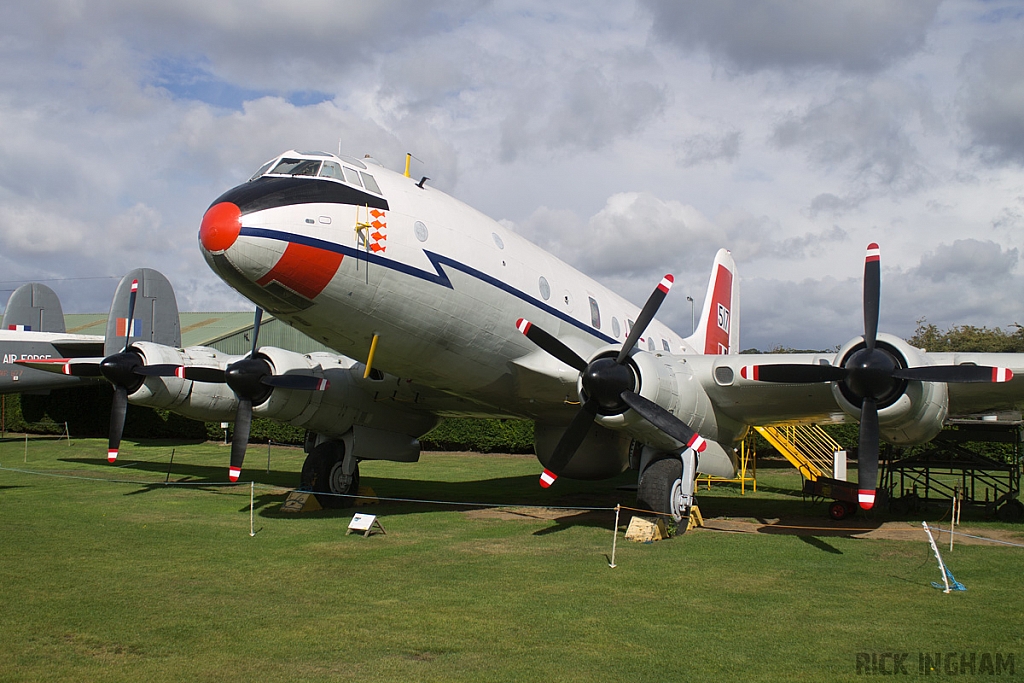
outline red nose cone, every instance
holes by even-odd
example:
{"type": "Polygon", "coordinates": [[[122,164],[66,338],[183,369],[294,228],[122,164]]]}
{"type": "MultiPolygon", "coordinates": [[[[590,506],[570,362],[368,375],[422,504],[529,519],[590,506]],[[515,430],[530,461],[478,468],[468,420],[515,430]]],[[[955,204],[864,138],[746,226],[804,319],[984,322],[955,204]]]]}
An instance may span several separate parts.
{"type": "Polygon", "coordinates": [[[211,207],[206,213],[203,218],[199,233],[199,238],[202,245],[209,252],[221,252],[229,248],[235,241],[239,234],[241,226],[240,220],[241,212],[238,206],[229,202],[222,202],[211,207]]]}

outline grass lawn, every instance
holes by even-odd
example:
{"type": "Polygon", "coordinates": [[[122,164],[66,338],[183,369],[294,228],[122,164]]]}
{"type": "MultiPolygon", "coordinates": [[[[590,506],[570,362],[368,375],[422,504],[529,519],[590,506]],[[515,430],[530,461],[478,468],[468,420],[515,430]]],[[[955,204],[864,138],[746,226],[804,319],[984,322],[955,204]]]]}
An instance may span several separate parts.
{"type": "MultiPolygon", "coordinates": [[[[294,486],[304,456],[299,449],[273,447],[267,473],[267,446],[250,446],[241,486],[225,486],[228,449],[220,444],[125,443],[118,466],[107,465],[102,440],[29,439],[10,438],[0,444],[0,681],[472,681],[859,681],[857,653],[908,653],[908,674],[918,675],[919,653],[998,654],[1014,658],[1015,675],[1024,677],[1024,548],[960,544],[943,555],[968,592],[945,595],[930,585],[941,577],[923,532],[912,541],[878,540],[821,534],[693,532],[655,544],[632,544],[619,535],[615,569],[609,568],[614,513],[385,502],[363,509],[381,516],[387,535],[344,535],[352,509],[294,515],[280,512],[285,487],[294,486]],[[249,537],[249,478],[256,481],[256,536],[249,537]]],[[[384,497],[527,505],[612,507],[632,504],[634,494],[616,488],[636,481],[631,475],[598,483],[559,481],[551,492],[537,487],[538,464],[533,457],[427,453],[418,464],[362,462],[362,483],[384,497]]],[[[757,495],[723,484],[699,492],[705,518],[768,519],[830,527],[823,505],[810,506],[799,495],[800,476],[790,468],[760,466],[757,495]]],[[[964,527],[980,533],[1024,530],[964,512],[964,527]]],[[[853,526],[877,526],[886,516],[849,519],[853,526]]]]}

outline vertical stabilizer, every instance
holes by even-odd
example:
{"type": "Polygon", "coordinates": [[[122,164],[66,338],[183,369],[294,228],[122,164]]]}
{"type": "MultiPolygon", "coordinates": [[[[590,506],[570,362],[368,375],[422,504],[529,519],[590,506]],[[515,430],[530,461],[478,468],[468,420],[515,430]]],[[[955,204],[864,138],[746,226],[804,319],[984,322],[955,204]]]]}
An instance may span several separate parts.
{"type": "Polygon", "coordinates": [[[62,333],[66,331],[62,308],[58,297],[54,291],[45,285],[37,283],[26,283],[17,288],[11,295],[3,316],[2,329],[62,333]]]}
{"type": "Polygon", "coordinates": [[[699,322],[694,333],[687,341],[697,352],[712,355],[734,354],[739,352],[739,283],[736,273],[736,267],[730,251],[720,248],[714,260],[710,279],[699,322]]]}
{"type": "Polygon", "coordinates": [[[114,294],[107,323],[104,352],[108,356],[121,351],[125,348],[129,322],[127,318],[133,280],[138,282],[137,298],[131,328],[131,341],[148,341],[177,348],[181,346],[180,321],[173,288],[164,275],[154,269],[140,268],[130,272],[122,278],[114,294]]]}

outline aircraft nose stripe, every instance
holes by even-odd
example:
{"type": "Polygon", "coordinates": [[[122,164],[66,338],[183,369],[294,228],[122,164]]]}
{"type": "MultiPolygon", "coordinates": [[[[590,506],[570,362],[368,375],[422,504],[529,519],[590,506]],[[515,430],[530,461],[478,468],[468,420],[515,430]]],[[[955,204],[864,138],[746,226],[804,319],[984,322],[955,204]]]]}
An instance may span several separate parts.
{"type": "Polygon", "coordinates": [[[209,208],[202,220],[199,235],[199,239],[203,247],[208,251],[213,253],[222,252],[230,247],[237,240],[241,227],[240,217],[241,211],[238,206],[230,202],[221,202],[209,208]]]}

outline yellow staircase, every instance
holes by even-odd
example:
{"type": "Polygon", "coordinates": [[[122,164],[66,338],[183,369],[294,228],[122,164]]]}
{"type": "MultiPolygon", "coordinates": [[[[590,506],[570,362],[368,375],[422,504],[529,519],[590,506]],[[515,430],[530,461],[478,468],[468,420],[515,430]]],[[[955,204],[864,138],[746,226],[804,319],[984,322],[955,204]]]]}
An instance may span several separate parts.
{"type": "Polygon", "coordinates": [[[760,434],[794,466],[807,479],[813,481],[822,476],[832,476],[834,453],[844,448],[818,425],[791,425],[787,426],[755,427],[756,431],[760,434]]]}

